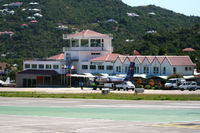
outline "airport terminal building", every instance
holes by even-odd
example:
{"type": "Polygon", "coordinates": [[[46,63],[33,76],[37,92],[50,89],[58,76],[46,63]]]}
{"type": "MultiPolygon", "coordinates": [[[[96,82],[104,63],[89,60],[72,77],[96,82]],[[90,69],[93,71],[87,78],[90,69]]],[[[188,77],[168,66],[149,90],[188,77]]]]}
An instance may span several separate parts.
{"type": "Polygon", "coordinates": [[[29,82],[33,82],[37,85],[38,79],[40,83],[51,83],[53,86],[53,81],[62,79],[55,75],[65,75],[71,73],[71,68],[73,68],[73,73],[81,74],[86,73],[98,74],[99,73],[106,73],[112,75],[121,74],[125,74],[127,73],[130,62],[135,62],[135,74],[151,75],[160,76],[166,76],[171,75],[175,73],[186,75],[193,75],[195,67],[189,56],[127,56],[113,53],[112,41],[113,37],[111,34],[104,34],[100,33],[90,30],[82,30],[84,31],[73,34],[69,34],[63,35],[63,39],[68,43],[68,47],[63,47],[63,53],[58,55],[53,56],[46,59],[37,59],[25,61],[23,63],[23,67],[24,71],[17,74],[17,82],[18,86],[25,86],[29,82]],[[27,79],[28,77],[32,77],[32,79],[27,79]]]}

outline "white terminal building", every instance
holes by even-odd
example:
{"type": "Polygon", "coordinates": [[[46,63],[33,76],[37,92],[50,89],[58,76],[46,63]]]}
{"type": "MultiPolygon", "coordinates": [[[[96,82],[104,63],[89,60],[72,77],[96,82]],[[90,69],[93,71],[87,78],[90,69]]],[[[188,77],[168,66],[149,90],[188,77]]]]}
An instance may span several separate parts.
{"type": "Polygon", "coordinates": [[[195,63],[194,65],[189,56],[127,56],[113,53],[112,41],[113,37],[111,34],[103,34],[90,30],[84,30],[78,33],[72,34],[64,34],[62,39],[66,40],[66,46],[68,42],[68,47],[63,47],[63,53],[55,56],[50,57],[46,59],[42,59],[28,60],[23,62],[23,67],[24,69],[23,74],[32,72],[37,71],[37,75],[38,74],[43,71],[48,71],[49,74],[53,73],[57,73],[58,75],[67,73],[66,66],[75,66],[75,71],[77,74],[88,73],[98,74],[99,73],[106,73],[111,75],[120,74],[125,74],[127,73],[130,62],[135,62],[135,74],[139,75],[140,74],[147,75],[163,76],[167,76],[171,75],[175,73],[182,74],[185,76],[194,75],[195,63]]]}

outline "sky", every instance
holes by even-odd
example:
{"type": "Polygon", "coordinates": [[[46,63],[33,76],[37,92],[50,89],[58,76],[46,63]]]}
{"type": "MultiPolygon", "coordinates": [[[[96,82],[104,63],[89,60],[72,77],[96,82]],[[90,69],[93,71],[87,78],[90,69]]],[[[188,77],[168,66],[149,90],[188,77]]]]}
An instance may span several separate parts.
{"type": "Polygon", "coordinates": [[[189,16],[190,15],[196,16],[200,16],[200,0],[121,0],[125,3],[131,6],[149,5],[151,4],[153,5],[160,6],[160,7],[168,9],[178,13],[181,13],[189,16]]]}

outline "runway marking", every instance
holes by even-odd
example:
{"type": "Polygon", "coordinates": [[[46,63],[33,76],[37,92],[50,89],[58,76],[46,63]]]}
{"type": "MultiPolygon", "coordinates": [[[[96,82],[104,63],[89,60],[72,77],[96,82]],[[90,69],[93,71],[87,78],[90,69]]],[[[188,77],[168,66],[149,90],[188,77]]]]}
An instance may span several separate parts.
{"type": "Polygon", "coordinates": [[[152,125],[152,126],[161,127],[170,127],[181,128],[196,129],[200,129],[200,122],[191,122],[189,123],[175,123],[161,124],[152,125]]]}
{"type": "MultiPolygon", "coordinates": [[[[103,107],[91,108],[63,107],[36,107],[8,106],[0,106],[0,114],[9,115],[30,116],[39,116],[56,117],[71,118],[90,119],[94,119],[115,120],[129,121],[142,122],[167,122],[190,121],[199,121],[200,119],[200,111],[196,109],[168,109],[142,108],[113,108],[111,107],[107,108],[103,107]]],[[[179,125],[182,126],[184,125],[179,125]]]]}

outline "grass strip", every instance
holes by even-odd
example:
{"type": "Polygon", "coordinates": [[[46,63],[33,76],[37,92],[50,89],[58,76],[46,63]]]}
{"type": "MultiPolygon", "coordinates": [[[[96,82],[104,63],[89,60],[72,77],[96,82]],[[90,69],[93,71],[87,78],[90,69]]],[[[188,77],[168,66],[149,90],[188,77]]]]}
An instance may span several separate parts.
{"type": "Polygon", "coordinates": [[[56,94],[41,92],[9,92],[3,91],[5,92],[0,92],[0,96],[3,97],[22,97],[41,98],[67,98],[86,99],[106,99],[125,100],[164,100],[183,101],[200,101],[200,95],[191,94],[189,95],[184,95],[186,94],[181,95],[159,94],[137,94],[139,95],[134,94],[116,93],[111,93],[104,95],[100,93],[93,93],[87,94],[89,93],[73,94],[56,94]]]}

